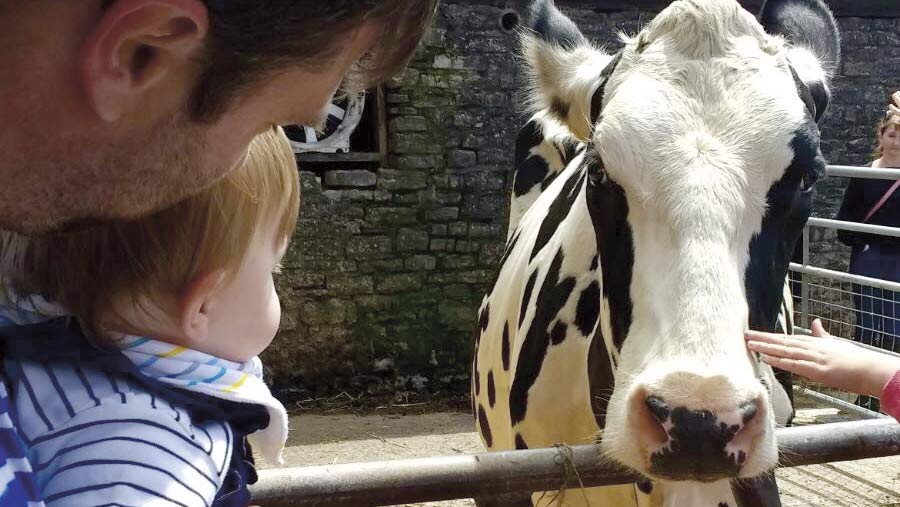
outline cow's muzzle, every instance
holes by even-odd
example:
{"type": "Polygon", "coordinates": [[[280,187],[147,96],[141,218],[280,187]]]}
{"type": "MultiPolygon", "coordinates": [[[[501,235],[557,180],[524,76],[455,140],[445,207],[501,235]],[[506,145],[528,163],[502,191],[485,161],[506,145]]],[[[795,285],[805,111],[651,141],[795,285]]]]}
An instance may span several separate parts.
{"type": "Polygon", "coordinates": [[[650,470],[654,475],[673,480],[713,481],[725,477],[734,477],[738,475],[750,452],[748,444],[752,442],[759,425],[753,423],[759,410],[756,402],[745,402],[732,417],[721,418],[709,410],[689,410],[683,406],[671,410],[662,399],[650,396],[644,401],[648,409],[666,433],[666,443],[662,448],[650,455],[650,470]]]}
{"type": "Polygon", "coordinates": [[[638,427],[636,434],[641,441],[647,468],[652,476],[663,479],[681,481],[685,480],[707,482],[728,478],[739,477],[744,466],[751,457],[767,427],[764,400],[760,397],[744,401],[727,408],[710,409],[702,408],[689,408],[656,395],[644,393],[637,399],[633,399],[632,416],[638,427]]]}

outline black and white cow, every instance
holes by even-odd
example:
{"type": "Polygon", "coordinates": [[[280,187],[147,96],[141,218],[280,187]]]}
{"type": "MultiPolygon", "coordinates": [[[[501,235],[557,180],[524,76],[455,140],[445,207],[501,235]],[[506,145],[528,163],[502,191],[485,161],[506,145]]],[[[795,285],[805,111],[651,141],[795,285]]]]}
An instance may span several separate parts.
{"type": "MultiPolygon", "coordinates": [[[[779,456],[773,430],[791,414],[789,399],[769,368],[747,352],[742,335],[747,328],[775,330],[784,299],[782,290],[791,253],[810,211],[814,183],[824,171],[817,124],[829,103],[829,79],[839,60],[839,36],[833,16],[820,0],[768,0],[757,20],[734,0],[682,0],[674,2],[612,56],[592,46],[550,0],[537,0],[531,7],[531,31],[524,38],[525,55],[532,78],[530,97],[535,116],[520,132],[509,239],[496,281],[480,307],[472,385],[477,425],[486,448],[500,450],[601,441],[604,455],[649,479],[641,484],[567,493],[564,505],[718,507],[780,504],[771,471],[779,456]]],[[[537,495],[505,505],[549,504],[561,497],[537,495]]]]}

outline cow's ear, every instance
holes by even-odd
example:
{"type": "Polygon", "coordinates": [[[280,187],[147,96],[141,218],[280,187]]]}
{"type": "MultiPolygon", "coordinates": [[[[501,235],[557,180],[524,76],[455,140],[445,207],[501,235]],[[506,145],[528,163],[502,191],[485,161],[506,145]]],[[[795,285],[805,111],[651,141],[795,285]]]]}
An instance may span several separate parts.
{"type": "Polygon", "coordinates": [[[545,111],[565,127],[580,141],[585,141],[590,137],[596,106],[595,96],[601,85],[601,73],[610,61],[610,56],[592,46],[573,22],[558,9],[552,0],[536,0],[531,3],[522,40],[523,51],[530,77],[529,106],[532,111],[545,111]]]}
{"type": "Polygon", "coordinates": [[[535,37],[545,42],[567,49],[571,49],[588,44],[587,40],[572,20],[562,13],[556,6],[553,0],[535,0],[530,6],[526,24],[535,37]]]}
{"type": "Polygon", "coordinates": [[[524,51],[530,76],[530,89],[528,93],[528,100],[531,111],[546,111],[555,119],[568,128],[574,137],[581,141],[587,141],[590,136],[596,116],[599,112],[599,102],[595,99],[605,80],[603,72],[613,58],[588,44],[568,49],[526,34],[523,40],[524,51]]]}
{"type": "Polygon", "coordinates": [[[817,121],[821,120],[830,99],[830,81],[840,63],[840,34],[834,16],[822,0],[766,0],[759,14],[760,23],[769,34],[783,36],[789,43],[788,58],[795,73],[802,98],[806,93],[812,100],[812,104],[807,104],[817,121]]]}

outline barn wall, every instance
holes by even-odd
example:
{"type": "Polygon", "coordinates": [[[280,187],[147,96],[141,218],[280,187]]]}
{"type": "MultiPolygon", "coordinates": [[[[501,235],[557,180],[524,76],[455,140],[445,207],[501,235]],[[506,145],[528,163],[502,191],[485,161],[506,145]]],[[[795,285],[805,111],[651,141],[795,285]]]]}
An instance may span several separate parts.
{"type": "MultiPolygon", "coordinates": [[[[435,391],[465,389],[476,310],[503,249],[514,137],[521,120],[516,95],[523,81],[514,57],[515,37],[501,29],[499,21],[507,2],[446,1],[440,10],[436,26],[420,49],[407,74],[388,89],[390,156],[382,168],[337,167],[313,172],[301,169],[303,200],[300,223],[278,284],[284,304],[283,330],[264,357],[277,384],[321,394],[361,388],[373,392],[422,387],[435,391]]],[[[845,63],[835,85],[835,101],[824,127],[824,149],[831,162],[864,164],[871,148],[871,131],[888,89],[900,86],[900,18],[839,18],[844,34],[845,63]]],[[[560,1],[590,38],[613,49],[617,46],[616,30],[633,33],[653,13],[635,10],[604,12],[560,1]]],[[[846,181],[824,181],[816,206],[819,216],[833,216],[846,181]]],[[[815,251],[820,264],[840,267],[847,254],[828,236],[819,236],[815,251]]]]}

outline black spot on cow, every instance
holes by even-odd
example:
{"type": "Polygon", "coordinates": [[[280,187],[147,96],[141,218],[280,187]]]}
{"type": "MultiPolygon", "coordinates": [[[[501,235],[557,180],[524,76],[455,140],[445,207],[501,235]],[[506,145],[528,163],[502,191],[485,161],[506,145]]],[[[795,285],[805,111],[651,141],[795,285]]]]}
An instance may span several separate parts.
{"type": "Polygon", "coordinates": [[[588,208],[594,229],[600,258],[599,262],[602,275],[602,296],[607,299],[609,306],[612,341],[616,348],[620,349],[631,325],[633,305],[630,295],[630,289],[634,260],[632,233],[628,220],[628,204],[624,191],[621,186],[604,176],[605,172],[598,153],[590,157],[591,163],[588,170],[591,176],[587,191],[588,208]]]}
{"type": "Polygon", "coordinates": [[[801,180],[814,174],[822,174],[825,170],[825,161],[821,152],[818,131],[810,118],[805,127],[797,130],[791,143],[794,157],[781,179],[770,188],[767,195],[767,210],[759,232],[752,239],[749,249],[750,258],[745,273],[745,285],[749,310],[749,324],[751,329],[772,332],[776,330],[777,318],[783,301],[782,290],[789,263],[807,220],[811,212],[814,193],[800,191],[801,180]]]}
{"type": "Polygon", "coordinates": [[[536,147],[544,141],[541,126],[537,121],[531,120],[519,132],[517,136],[514,159],[515,176],[513,185],[514,195],[518,197],[527,194],[533,187],[542,183],[545,179],[549,170],[548,162],[544,159],[531,153],[532,148],[536,147]]]}
{"type": "Polygon", "coordinates": [[[526,285],[521,302],[518,326],[520,329],[526,316],[526,311],[530,302],[532,293],[538,273],[537,269],[535,269],[526,283],[526,285]]]}
{"type": "Polygon", "coordinates": [[[477,363],[473,372],[474,386],[475,390],[475,394],[478,395],[480,394],[480,372],[479,374],[477,367],[477,363]]]}
{"type": "MultiPolygon", "coordinates": [[[[766,214],[759,231],[750,242],[749,259],[744,278],[749,312],[749,325],[751,329],[772,332],[776,331],[778,315],[783,303],[782,290],[789,263],[793,256],[804,226],[811,213],[815,192],[813,187],[807,191],[800,189],[803,179],[816,178],[825,171],[825,161],[821,153],[819,131],[810,116],[805,125],[795,132],[791,145],[794,157],[781,179],[768,189],[766,214]]],[[[792,398],[792,374],[780,370],[775,376],[792,398]]]]}
{"type": "Polygon", "coordinates": [[[559,172],[555,172],[551,174],[546,178],[545,178],[541,185],[541,190],[542,192],[548,188],[550,186],[560,173],[559,172]]]}
{"type": "Polygon", "coordinates": [[[515,446],[516,450],[524,450],[529,448],[521,435],[522,434],[517,433],[515,437],[515,446]]]}
{"type": "Polygon", "coordinates": [[[599,253],[592,258],[591,263],[589,267],[589,271],[596,271],[599,266],[599,253]]]}
{"type": "Polygon", "coordinates": [[[558,168],[548,166],[548,171],[540,185],[541,192],[545,191],[555,180],[566,166],[584,149],[583,145],[568,143],[558,143],[554,142],[552,146],[556,149],[562,163],[562,167],[558,168]]]}
{"type": "Polygon", "coordinates": [[[554,97],[550,105],[549,112],[558,118],[561,122],[565,122],[565,121],[568,116],[571,106],[568,102],[566,102],[558,97],[554,97]]]}
{"type": "Polygon", "coordinates": [[[501,351],[501,357],[504,371],[508,371],[510,363],[510,347],[509,324],[507,321],[504,325],[502,338],[501,351]]]}
{"type": "Polygon", "coordinates": [[[646,495],[650,495],[653,490],[653,486],[652,481],[647,480],[637,482],[637,486],[640,491],[646,495]]]}
{"type": "Polygon", "coordinates": [[[482,405],[479,404],[477,414],[478,412],[478,424],[480,432],[482,436],[487,447],[492,447],[492,434],[488,419],[487,418],[486,413],[482,405]]]}
{"type": "Polygon", "coordinates": [[[557,322],[552,329],[550,335],[551,343],[554,345],[558,345],[564,341],[566,336],[567,330],[567,325],[557,320],[557,322]]]}
{"type": "Polygon", "coordinates": [[[609,353],[606,346],[601,326],[596,326],[588,354],[588,372],[590,399],[592,412],[599,427],[605,427],[605,419],[609,400],[612,394],[615,381],[613,372],[614,372],[609,353]]]}
{"type": "Polygon", "coordinates": [[[573,205],[577,198],[583,185],[585,178],[585,173],[582,171],[575,171],[565,183],[561,191],[555,198],[549,207],[539,230],[530,258],[533,259],[537,254],[547,243],[557,230],[559,226],[569,214],[573,205]]]}
{"type": "Polygon", "coordinates": [[[725,502],[720,502],[718,505],[718,507],[729,507],[729,505],[725,502]]]}
{"type": "Polygon", "coordinates": [[[487,378],[487,390],[489,405],[492,408],[494,408],[496,399],[496,395],[495,384],[494,378],[493,371],[489,371],[487,378]]]}
{"type": "Polygon", "coordinates": [[[504,254],[500,262],[500,265],[504,265],[509,256],[515,247],[520,237],[521,231],[517,231],[514,235],[511,240],[509,240],[506,246],[504,254]]]}
{"type": "Polygon", "coordinates": [[[590,332],[593,330],[599,316],[600,300],[601,295],[598,281],[595,280],[582,292],[577,305],[575,323],[582,335],[589,336],[590,332]]]}
{"type": "Polygon", "coordinates": [[[609,76],[617,66],[622,54],[621,51],[615,55],[601,72],[600,77],[601,81],[600,85],[592,97],[591,104],[590,118],[592,125],[596,125],[599,122],[602,111],[602,105],[605,93],[606,82],[609,76]]]}
{"type": "Polygon", "coordinates": [[[497,266],[493,279],[489,285],[490,289],[490,292],[493,292],[500,274],[502,268],[505,264],[509,256],[514,249],[520,237],[521,231],[517,231],[508,242],[506,246],[506,249],[502,258],[497,266]]]}
{"type": "Polygon", "coordinates": [[[486,303],[479,317],[479,325],[482,331],[482,332],[486,331],[489,325],[490,304],[486,303]]]}
{"type": "Polygon", "coordinates": [[[542,286],[537,295],[534,306],[535,313],[522,343],[518,359],[516,375],[510,388],[509,405],[511,424],[515,425],[523,420],[527,410],[528,392],[538,377],[551,340],[549,330],[550,324],[556,319],[558,314],[570,296],[575,286],[575,277],[560,278],[564,256],[560,249],[549,267],[542,286]]]}
{"type": "Polygon", "coordinates": [[[557,150],[563,163],[563,166],[567,166],[575,157],[586,150],[586,145],[572,142],[555,142],[554,146],[557,150]]]}
{"type": "Polygon", "coordinates": [[[623,189],[607,177],[600,155],[594,148],[590,148],[585,158],[588,162],[587,204],[595,234],[602,278],[602,296],[608,301],[612,336],[604,337],[601,326],[596,326],[588,354],[588,375],[590,386],[591,407],[597,424],[601,427],[605,427],[606,410],[615,380],[611,355],[605,342],[609,338],[617,349],[621,347],[631,323],[632,305],[630,290],[634,256],[631,232],[628,222],[628,205],[623,189]]]}

